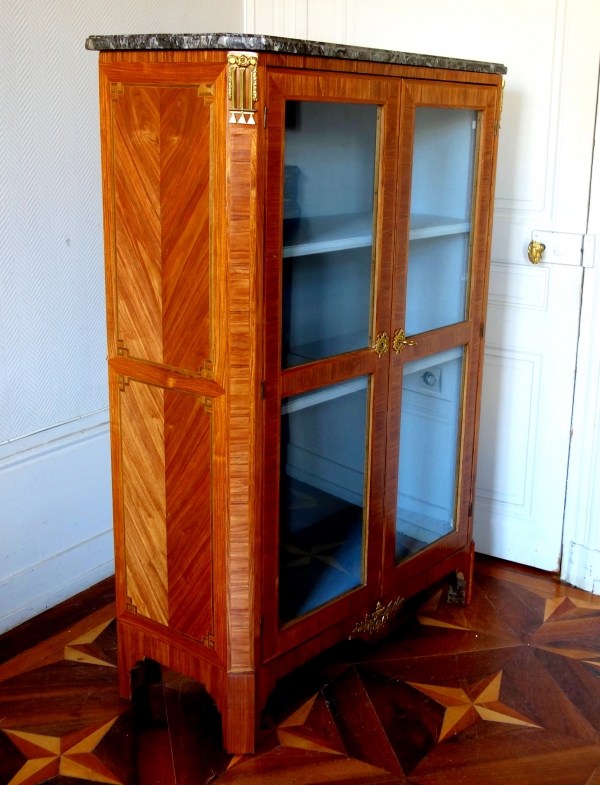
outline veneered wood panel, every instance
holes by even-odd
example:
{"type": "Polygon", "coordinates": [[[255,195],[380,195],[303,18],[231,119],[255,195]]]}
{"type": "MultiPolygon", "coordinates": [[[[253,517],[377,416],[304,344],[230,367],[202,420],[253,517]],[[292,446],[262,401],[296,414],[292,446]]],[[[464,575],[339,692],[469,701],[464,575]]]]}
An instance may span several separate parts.
{"type": "Polygon", "coordinates": [[[163,303],[163,364],[194,371],[202,370],[204,361],[211,358],[210,280],[211,162],[211,122],[213,85],[205,85],[198,88],[165,88],[161,90],[161,169],[160,178],[161,200],[163,303]]]}
{"type": "Polygon", "coordinates": [[[122,466],[122,487],[127,601],[140,614],[163,624],[168,624],[167,545],[163,389],[121,377],[120,414],[122,466]]]}
{"type": "Polygon", "coordinates": [[[212,118],[215,84],[211,82],[184,86],[165,86],[112,83],[116,276],[116,320],[118,352],[132,358],[212,375],[211,264],[212,176],[212,118]]]}
{"type": "Polygon", "coordinates": [[[212,495],[212,425],[211,400],[165,389],[164,394],[165,482],[168,571],[169,626],[212,647],[214,643],[212,495]]]}
{"type": "Polygon", "coordinates": [[[162,388],[126,377],[120,377],[120,407],[123,513],[125,538],[126,590],[128,606],[139,614],[184,633],[213,648],[214,642],[212,471],[212,399],[162,388]]]}
{"type": "Polygon", "coordinates": [[[115,251],[117,310],[116,339],[121,347],[125,346],[131,356],[158,363],[163,361],[162,338],[162,277],[160,207],[160,92],[156,88],[137,85],[113,86],[112,96],[113,126],[113,176],[115,227],[115,251]]]}
{"type": "Polygon", "coordinates": [[[119,615],[154,620],[156,629],[178,631],[200,641],[206,656],[225,661],[226,596],[224,588],[228,491],[227,430],[228,328],[223,309],[228,299],[225,183],[226,71],[223,57],[220,62],[192,64],[129,63],[101,67],[101,94],[108,317],[116,556],[119,615]],[[140,423],[124,422],[121,400],[133,386],[146,387],[148,398],[156,398],[151,427],[162,429],[163,447],[160,470],[148,475],[144,442],[136,431],[140,423]],[[135,552],[136,525],[160,530],[159,557],[135,552]],[[135,504],[124,504],[138,493],[154,494],[154,520],[144,516],[130,526],[136,513],[135,504]],[[156,597],[150,597],[141,563],[160,565],[156,597]],[[209,413],[203,406],[219,400],[209,413]],[[123,471],[123,462],[129,461],[129,474],[123,471]]]}

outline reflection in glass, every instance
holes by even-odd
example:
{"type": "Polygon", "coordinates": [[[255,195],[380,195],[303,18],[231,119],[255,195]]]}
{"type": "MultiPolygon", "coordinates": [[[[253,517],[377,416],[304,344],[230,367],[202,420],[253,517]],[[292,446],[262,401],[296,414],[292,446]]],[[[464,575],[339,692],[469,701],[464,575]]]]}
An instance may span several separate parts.
{"type": "Polygon", "coordinates": [[[280,548],[279,565],[279,614],[281,622],[287,622],[320,606],[363,582],[363,523],[368,377],[364,376],[284,399],[282,403],[281,426],[280,548]]]}
{"type": "Polygon", "coordinates": [[[404,364],[403,376],[400,439],[399,477],[396,520],[396,562],[417,552],[455,529],[457,478],[463,373],[463,346],[404,364]]]}
{"type": "Polygon", "coordinates": [[[472,110],[426,107],[417,107],[415,117],[414,148],[411,194],[411,211],[406,320],[405,333],[412,335],[462,321],[466,318],[468,277],[469,271],[474,167],[477,136],[477,111],[472,110]]]}
{"type": "Polygon", "coordinates": [[[372,275],[375,162],[378,110],[376,105],[296,101],[287,101],[286,106],[284,188],[282,334],[282,364],[284,368],[366,347],[370,342],[370,322],[372,275]]]}

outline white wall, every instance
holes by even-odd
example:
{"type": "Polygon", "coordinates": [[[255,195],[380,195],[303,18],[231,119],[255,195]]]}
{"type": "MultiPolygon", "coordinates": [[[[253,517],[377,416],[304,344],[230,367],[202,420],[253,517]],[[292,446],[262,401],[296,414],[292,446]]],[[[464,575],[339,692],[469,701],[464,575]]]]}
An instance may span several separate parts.
{"type": "Polygon", "coordinates": [[[144,32],[240,32],[243,28],[243,0],[102,0],[93,3],[74,0],[5,0],[0,5],[0,583],[0,633],[112,573],[113,569],[109,465],[98,99],[97,54],[83,49],[87,35],[144,32]]]}

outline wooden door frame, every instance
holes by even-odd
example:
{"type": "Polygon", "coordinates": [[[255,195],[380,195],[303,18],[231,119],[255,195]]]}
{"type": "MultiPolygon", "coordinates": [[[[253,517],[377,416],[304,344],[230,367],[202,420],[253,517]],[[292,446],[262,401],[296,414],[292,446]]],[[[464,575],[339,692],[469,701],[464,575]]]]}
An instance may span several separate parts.
{"type": "Polygon", "coordinates": [[[351,615],[356,614],[380,596],[388,374],[388,357],[379,357],[371,347],[281,371],[282,217],[284,117],[286,99],[376,104],[380,106],[379,156],[377,215],[377,245],[372,323],[373,336],[390,331],[391,281],[394,258],[394,228],[400,83],[399,79],[288,69],[267,68],[268,123],[266,132],[265,235],[265,270],[264,471],[262,531],[262,660],[267,662],[294,648],[351,615]],[[368,373],[371,379],[367,437],[369,454],[366,502],[366,580],[364,584],[280,629],[278,615],[280,410],[282,398],[368,373]]]}
{"type": "Polygon", "coordinates": [[[396,235],[396,263],[394,283],[392,332],[405,326],[405,307],[408,265],[411,187],[415,108],[421,106],[472,109],[480,112],[476,167],[475,195],[472,212],[472,242],[469,279],[468,317],[466,321],[420,334],[416,345],[392,356],[390,361],[383,567],[383,594],[387,595],[402,584],[465,546],[472,537],[472,508],[476,461],[477,427],[480,404],[483,337],[488,283],[493,189],[495,169],[494,158],[497,139],[498,87],[403,79],[402,89],[396,235]],[[460,465],[458,476],[457,530],[395,565],[396,512],[399,460],[399,445],[403,366],[407,362],[461,345],[466,347],[463,363],[462,422],[460,436],[460,465]]]}

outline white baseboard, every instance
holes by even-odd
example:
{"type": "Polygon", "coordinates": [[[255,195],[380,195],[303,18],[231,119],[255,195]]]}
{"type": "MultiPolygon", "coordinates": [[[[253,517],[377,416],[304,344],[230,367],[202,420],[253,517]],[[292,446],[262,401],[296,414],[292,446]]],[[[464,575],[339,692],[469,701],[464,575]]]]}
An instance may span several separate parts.
{"type": "Polygon", "coordinates": [[[600,551],[591,549],[579,544],[571,542],[567,552],[563,561],[562,579],[580,588],[598,595],[600,592],[600,551]]]}
{"type": "Polygon", "coordinates": [[[107,411],[95,413],[0,446],[0,634],[110,575],[113,571],[112,509],[110,475],[110,456],[107,411]]]}
{"type": "Polygon", "coordinates": [[[114,573],[113,536],[111,529],[14,575],[0,582],[0,595],[2,602],[0,609],[0,634],[12,628],[84,590],[114,573]],[[91,569],[86,570],[86,565],[92,565],[91,569]]]}

